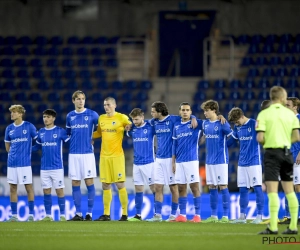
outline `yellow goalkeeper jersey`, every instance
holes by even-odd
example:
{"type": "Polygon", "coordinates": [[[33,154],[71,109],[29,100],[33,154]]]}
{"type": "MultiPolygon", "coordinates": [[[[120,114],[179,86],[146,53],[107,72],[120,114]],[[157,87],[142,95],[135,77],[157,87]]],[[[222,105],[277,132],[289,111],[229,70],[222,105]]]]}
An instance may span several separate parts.
{"type": "Polygon", "coordinates": [[[102,142],[101,147],[100,156],[107,157],[116,157],[124,154],[122,146],[122,142],[124,134],[124,129],[126,125],[131,124],[131,122],[127,116],[121,113],[115,112],[114,116],[108,118],[107,114],[104,114],[99,117],[97,131],[94,131],[93,138],[97,138],[102,137],[102,142]]]}

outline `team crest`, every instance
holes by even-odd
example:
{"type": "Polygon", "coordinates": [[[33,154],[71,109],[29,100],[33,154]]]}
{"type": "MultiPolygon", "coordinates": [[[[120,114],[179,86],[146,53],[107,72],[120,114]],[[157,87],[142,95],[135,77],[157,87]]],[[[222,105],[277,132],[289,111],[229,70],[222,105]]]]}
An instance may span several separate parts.
{"type": "Polygon", "coordinates": [[[251,128],[249,126],[248,131],[249,132],[251,132],[251,128]]]}
{"type": "Polygon", "coordinates": [[[101,122],[100,121],[100,125],[101,127],[105,126],[105,123],[101,122]]]}
{"type": "Polygon", "coordinates": [[[298,181],[298,176],[294,176],[295,183],[299,182],[298,181]]]}
{"type": "Polygon", "coordinates": [[[217,176],[217,181],[220,182],[221,180],[220,176],[217,176]]]}
{"type": "Polygon", "coordinates": [[[60,187],[62,185],[62,181],[60,180],[58,184],[60,187]]]}
{"type": "Polygon", "coordinates": [[[113,127],[116,123],[114,120],[112,123],[113,127]]]}
{"type": "Polygon", "coordinates": [[[218,129],[218,127],[216,125],[214,129],[216,132],[218,129]]]}
{"type": "Polygon", "coordinates": [[[88,176],[92,175],[91,174],[91,170],[88,170],[88,176]]]}
{"type": "Polygon", "coordinates": [[[86,116],[83,118],[87,121],[88,120],[88,116],[86,116]]]}
{"type": "Polygon", "coordinates": [[[194,181],[194,175],[191,175],[191,181],[194,181]]]}
{"type": "Polygon", "coordinates": [[[75,120],[76,116],[72,116],[70,117],[71,121],[75,120]]]}
{"type": "Polygon", "coordinates": [[[171,178],[170,176],[170,182],[174,181],[173,180],[172,176],[171,178]]]}
{"type": "Polygon", "coordinates": [[[122,173],[118,173],[118,179],[121,179],[122,177],[122,173]]]}
{"type": "Polygon", "coordinates": [[[53,134],[53,138],[57,138],[57,134],[53,134]]]}
{"type": "Polygon", "coordinates": [[[27,130],[23,130],[23,134],[27,134],[27,130]]]}
{"type": "Polygon", "coordinates": [[[26,176],[23,176],[23,182],[25,182],[27,178],[26,176]]]}
{"type": "Polygon", "coordinates": [[[253,177],[253,183],[256,183],[256,177],[253,177]]]}
{"type": "Polygon", "coordinates": [[[144,134],[147,134],[147,129],[145,129],[143,130],[144,134]]]}

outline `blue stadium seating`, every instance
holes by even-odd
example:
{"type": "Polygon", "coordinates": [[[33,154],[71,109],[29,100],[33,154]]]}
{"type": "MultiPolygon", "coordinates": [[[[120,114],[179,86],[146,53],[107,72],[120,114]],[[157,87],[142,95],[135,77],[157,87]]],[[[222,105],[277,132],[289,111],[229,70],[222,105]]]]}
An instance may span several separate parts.
{"type": "Polygon", "coordinates": [[[283,63],[285,66],[289,66],[296,65],[296,58],[292,55],[288,55],[290,56],[286,56],[283,63]]]}
{"type": "Polygon", "coordinates": [[[81,59],[83,58],[79,59],[77,65],[80,67],[88,67],[89,65],[89,61],[86,59],[81,59]]]}
{"type": "Polygon", "coordinates": [[[23,102],[26,101],[27,101],[27,95],[23,92],[18,92],[20,93],[16,93],[14,97],[14,100],[23,102]]]}
{"type": "Polygon", "coordinates": [[[204,92],[200,91],[196,92],[196,93],[193,98],[194,101],[202,101],[206,100],[206,94],[204,92]]]}
{"type": "Polygon", "coordinates": [[[284,43],[285,44],[280,44],[277,50],[277,53],[281,54],[285,54],[290,53],[290,50],[289,45],[284,43]]]}
{"type": "Polygon", "coordinates": [[[58,66],[58,60],[54,58],[51,58],[47,60],[47,67],[53,68],[57,68],[58,66]]]}
{"type": "Polygon", "coordinates": [[[264,42],[264,37],[262,35],[258,34],[254,35],[253,35],[251,39],[251,44],[259,44],[264,42]]]}
{"type": "Polygon", "coordinates": [[[57,115],[62,115],[60,114],[64,112],[64,105],[59,104],[58,102],[56,105],[55,103],[52,107],[52,109],[54,109],[57,113],[57,115]]]}
{"type": "Polygon", "coordinates": [[[66,47],[62,49],[62,55],[67,56],[73,56],[74,52],[72,48],[70,47],[66,47]]]}
{"type": "Polygon", "coordinates": [[[253,58],[248,56],[246,58],[245,56],[242,60],[241,66],[243,67],[247,67],[251,66],[255,64],[253,58]]]}
{"type": "Polygon", "coordinates": [[[32,73],[32,77],[36,79],[44,79],[45,77],[45,75],[43,71],[41,70],[34,70],[32,73]]]}
{"type": "Polygon", "coordinates": [[[48,43],[48,39],[44,36],[39,36],[34,40],[34,44],[35,43],[40,46],[46,45],[48,43]]]}
{"type": "Polygon", "coordinates": [[[85,45],[92,44],[94,43],[94,38],[90,36],[88,36],[84,37],[81,41],[81,44],[87,44],[85,45]]]}
{"type": "Polygon", "coordinates": [[[74,65],[75,64],[73,59],[72,59],[66,58],[68,59],[63,59],[62,61],[62,65],[63,67],[72,68],[74,65]]]}
{"type": "Polygon", "coordinates": [[[91,72],[88,70],[81,70],[79,73],[79,77],[83,79],[89,79],[91,76],[91,72]]]}
{"type": "Polygon", "coordinates": [[[30,77],[29,73],[27,69],[22,69],[17,72],[17,76],[18,78],[27,79],[30,77]]]}
{"type": "Polygon", "coordinates": [[[147,80],[143,80],[142,82],[141,80],[140,87],[140,88],[144,90],[148,90],[152,89],[152,82],[147,80]]]}
{"type": "Polygon", "coordinates": [[[294,90],[289,91],[288,93],[288,97],[295,97],[300,98],[299,91],[294,89],[294,90]]]}
{"type": "Polygon", "coordinates": [[[49,93],[47,99],[49,100],[47,101],[54,102],[59,102],[60,100],[60,96],[58,92],[51,92],[53,93],[49,93]]]}
{"type": "Polygon", "coordinates": [[[265,54],[270,54],[275,52],[273,45],[267,44],[265,44],[262,50],[262,53],[265,54]]]}
{"type": "Polygon", "coordinates": [[[92,48],[90,52],[91,55],[94,56],[101,56],[103,54],[101,48],[97,47],[93,48],[92,48]]]}
{"type": "Polygon", "coordinates": [[[64,44],[63,43],[63,38],[60,36],[55,36],[50,39],[50,44],[54,45],[55,46],[64,44]]]}
{"type": "Polygon", "coordinates": [[[16,89],[17,86],[16,85],[15,81],[11,80],[7,80],[9,81],[5,81],[3,84],[3,89],[8,90],[12,90],[16,89]]]}
{"type": "Polygon", "coordinates": [[[77,45],[81,42],[80,41],[79,37],[75,36],[72,36],[67,39],[67,43],[71,45],[77,45]]]}
{"type": "Polygon", "coordinates": [[[129,80],[131,81],[128,81],[125,83],[126,89],[131,90],[133,90],[138,88],[138,82],[134,80],[129,80]]]}
{"type": "Polygon", "coordinates": [[[291,69],[290,74],[291,77],[299,77],[300,75],[300,68],[299,67],[295,67],[291,69]]]}
{"type": "Polygon", "coordinates": [[[29,104],[23,104],[24,110],[25,108],[27,115],[29,113],[33,113],[34,111],[34,110],[31,104],[27,103],[29,104]]]}
{"type": "Polygon", "coordinates": [[[101,36],[94,39],[94,41],[95,44],[104,44],[102,45],[107,44],[108,44],[108,38],[104,36],[101,36]]]}
{"type": "Polygon", "coordinates": [[[288,43],[292,42],[292,35],[287,33],[282,35],[281,36],[279,42],[281,44],[290,44],[288,43]]]}
{"type": "Polygon", "coordinates": [[[277,69],[276,74],[277,77],[283,77],[288,76],[288,72],[287,68],[283,67],[281,67],[277,69]]]}
{"type": "Polygon", "coordinates": [[[126,92],[122,94],[121,99],[122,101],[126,101],[126,103],[127,103],[133,100],[133,96],[132,92],[126,92]]]}
{"type": "Polygon", "coordinates": [[[269,64],[269,63],[266,57],[264,56],[260,56],[256,58],[255,63],[256,66],[264,66],[269,64]]]}
{"type": "Polygon", "coordinates": [[[117,59],[113,58],[111,58],[106,61],[106,66],[109,67],[114,68],[118,67],[118,63],[117,59]]]}
{"type": "Polygon", "coordinates": [[[258,98],[260,100],[269,100],[270,99],[269,95],[269,91],[265,90],[264,90],[260,92],[259,91],[258,98]]]}
{"type": "Polygon", "coordinates": [[[260,74],[258,69],[256,68],[250,68],[247,75],[248,78],[255,77],[259,76],[260,74]]]}
{"type": "Polygon", "coordinates": [[[76,77],[77,76],[76,71],[75,71],[71,69],[67,70],[64,72],[64,77],[69,80],[74,80],[76,77]]]}
{"type": "Polygon", "coordinates": [[[246,78],[243,84],[244,89],[245,88],[247,88],[251,89],[256,87],[256,83],[253,79],[249,78],[246,78]]]}
{"type": "Polygon", "coordinates": [[[283,79],[279,77],[275,79],[274,79],[272,83],[273,86],[280,86],[284,87],[285,84],[284,83],[283,79]]]}
{"type": "Polygon", "coordinates": [[[81,88],[84,90],[92,90],[94,86],[93,84],[89,79],[85,79],[81,84],[81,88]]]}
{"type": "Polygon", "coordinates": [[[278,38],[277,35],[273,34],[269,34],[271,35],[267,35],[265,39],[265,44],[272,45],[273,45],[273,44],[278,42],[278,38]]]}
{"type": "Polygon", "coordinates": [[[245,92],[243,96],[243,99],[246,100],[254,100],[255,98],[255,93],[253,91],[249,90],[250,91],[245,92]]]}
{"type": "MultiPolygon", "coordinates": [[[[63,97],[63,101],[68,102],[70,102],[72,99],[72,93],[70,92],[68,92],[64,94],[63,97]]],[[[71,108],[69,107],[66,108],[67,112],[69,110],[73,110],[74,108],[74,106],[73,103],[71,108]]]]}
{"type": "Polygon", "coordinates": [[[262,75],[264,77],[274,77],[275,75],[274,71],[272,67],[268,67],[264,69],[262,75]]]}
{"type": "Polygon", "coordinates": [[[210,86],[210,84],[208,80],[200,80],[197,85],[197,90],[208,89],[210,86]]]}
{"type": "Polygon", "coordinates": [[[18,45],[19,44],[24,45],[31,45],[33,43],[32,39],[28,36],[23,36],[21,37],[17,40],[18,45]]]}
{"type": "Polygon", "coordinates": [[[39,104],[36,109],[37,112],[41,114],[41,113],[47,109],[48,109],[48,105],[46,104],[39,104]]]}
{"type": "Polygon", "coordinates": [[[298,84],[297,78],[290,78],[289,80],[288,78],[287,87],[292,88],[296,88],[300,87],[299,82],[298,84]]]}
{"type": "Polygon", "coordinates": [[[123,89],[123,83],[120,81],[113,81],[111,85],[114,90],[119,90],[123,89]]]}
{"type": "Polygon", "coordinates": [[[35,58],[30,61],[30,66],[38,68],[43,66],[42,60],[38,58],[35,58]]]}
{"type": "Polygon", "coordinates": [[[10,79],[15,77],[15,75],[13,71],[9,69],[5,69],[7,70],[3,70],[2,73],[2,77],[5,78],[10,79]]]}
{"type": "Polygon", "coordinates": [[[0,54],[10,56],[14,56],[15,54],[15,52],[13,48],[11,47],[5,47],[3,48],[2,48],[0,52],[2,52],[0,54]]]}
{"type": "Polygon", "coordinates": [[[12,65],[14,65],[12,60],[9,58],[5,58],[0,61],[0,66],[3,67],[8,67],[9,68],[14,66],[12,65]]]}
{"type": "Polygon", "coordinates": [[[59,50],[57,47],[52,47],[48,49],[48,55],[51,56],[56,56],[60,55],[60,51],[59,50]]]}
{"type": "Polygon", "coordinates": [[[29,56],[31,53],[28,47],[19,47],[21,48],[17,48],[16,53],[16,54],[24,56],[29,56]]]}
{"type": "Polygon", "coordinates": [[[248,112],[250,110],[249,103],[248,101],[244,101],[242,102],[238,105],[243,111],[244,112],[248,112]]]}
{"type": "Polygon", "coordinates": [[[72,80],[68,82],[67,83],[65,87],[69,90],[74,91],[75,91],[79,89],[78,83],[76,81],[72,80]]]}
{"type": "Polygon", "coordinates": [[[48,55],[48,52],[46,48],[42,47],[38,47],[33,50],[33,51],[36,56],[44,56],[48,55]]]}
{"type": "Polygon", "coordinates": [[[223,89],[226,85],[226,84],[225,80],[221,79],[217,80],[214,82],[214,87],[218,89],[223,89]]]}
{"type": "Polygon", "coordinates": [[[8,36],[4,38],[4,44],[7,45],[16,45],[17,43],[17,38],[14,36],[8,36]]]}
{"type": "Polygon", "coordinates": [[[148,100],[148,95],[146,91],[140,91],[136,93],[134,97],[135,100],[139,102],[143,102],[148,100]]]}
{"type": "Polygon", "coordinates": [[[78,48],[76,53],[78,54],[76,55],[83,56],[87,56],[88,54],[88,50],[84,47],[79,47],[81,48],[78,48]]]}
{"type": "Polygon", "coordinates": [[[258,86],[261,88],[265,88],[263,89],[268,88],[271,86],[269,81],[268,78],[261,78],[258,83],[258,86]]]}
{"type": "Polygon", "coordinates": [[[39,92],[35,92],[30,94],[28,99],[35,102],[41,102],[43,100],[41,94],[39,92]]]}
{"type": "Polygon", "coordinates": [[[241,96],[239,91],[233,91],[232,93],[231,91],[229,98],[232,100],[237,100],[241,99],[241,96]]]}
{"type": "Polygon", "coordinates": [[[99,80],[105,80],[106,78],[106,71],[104,70],[96,70],[94,74],[95,78],[99,80]]]}
{"type": "Polygon", "coordinates": [[[256,44],[251,44],[248,50],[248,54],[252,55],[255,54],[260,53],[260,49],[258,45],[256,44]]]}
{"type": "Polygon", "coordinates": [[[58,70],[53,70],[50,72],[50,76],[51,78],[56,80],[57,79],[61,79],[63,75],[62,71],[58,70]]]}
{"type": "Polygon", "coordinates": [[[46,90],[49,90],[50,86],[48,82],[43,80],[41,81],[39,81],[37,85],[37,88],[40,90],[44,90],[42,91],[46,90]]]}
{"type": "Polygon", "coordinates": [[[60,90],[65,88],[64,83],[60,80],[55,80],[52,85],[52,89],[56,90],[60,90]]]}
{"type": "Polygon", "coordinates": [[[23,80],[19,82],[18,87],[20,90],[30,90],[31,88],[30,82],[27,80],[23,80]]]}
{"type": "Polygon", "coordinates": [[[102,59],[96,58],[92,60],[92,66],[95,67],[100,67],[104,66],[104,60],[102,59]]]}
{"type": "Polygon", "coordinates": [[[272,56],[270,59],[269,64],[272,66],[277,66],[282,64],[282,60],[281,59],[279,56],[272,56]]]}
{"type": "Polygon", "coordinates": [[[224,91],[217,91],[214,96],[214,99],[218,101],[226,99],[226,95],[224,91]]]}
{"type": "Polygon", "coordinates": [[[239,80],[232,80],[230,83],[230,88],[233,89],[238,89],[242,87],[241,81],[239,80]]]}
{"type": "Polygon", "coordinates": [[[107,81],[103,80],[102,80],[98,82],[96,87],[98,88],[96,89],[100,90],[98,91],[105,90],[109,89],[109,85],[107,81]]]}

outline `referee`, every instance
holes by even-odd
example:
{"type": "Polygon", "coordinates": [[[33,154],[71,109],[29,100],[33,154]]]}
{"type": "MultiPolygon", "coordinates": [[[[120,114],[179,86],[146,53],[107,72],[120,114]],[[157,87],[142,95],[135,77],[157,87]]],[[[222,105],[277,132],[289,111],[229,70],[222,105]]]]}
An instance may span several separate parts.
{"type": "Polygon", "coordinates": [[[278,228],[277,221],[279,209],[278,188],[278,184],[279,176],[290,208],[291,221],[288,228],[281,234],[297,234],[298,201],[295,194],[293,186],[293,158],[290,152],[291,143],[299,141],[299,122],[298,120],[292,111],[285,107],[287,100],[287,94],[285,89],[279,86],[275,86],[270,89],[271,106],[260,112],[257,119],[256,129],[257,133],[257,141],[262,144],[265,150],[264,156],[265,176],[265,180],[269,200],[270,224],[267,229],[258,234],[278,234],[278,228]]]}

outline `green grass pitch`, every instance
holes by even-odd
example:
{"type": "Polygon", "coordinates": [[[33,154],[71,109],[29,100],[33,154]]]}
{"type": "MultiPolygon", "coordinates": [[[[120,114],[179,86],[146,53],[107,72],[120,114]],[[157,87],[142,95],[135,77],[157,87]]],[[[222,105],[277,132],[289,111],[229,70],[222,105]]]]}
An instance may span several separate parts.
{"type": "MultiPolygon", "coordinates": [[[[137,249],[142,250],[158,250],[162,249],[181,250],[206,250],[212,249],[233,250],[286,249],[300,249],[300,244],[276,244],[271,245],[267,242],[263,243],[263,236],[256,234],[265,229],[267,225],[237,224],[222,224],[216,223],[212,224],[172,223],[160,222],[162,223],[140,222],[84,222],[26,222],[0,223],[0,249],[5,250],[13,249],[32,250],[61,250],[73,250],[77,249],[86,250],[94,249],[107,250],[133,250],[137,249]]],[[[284,225],[279,225],[279,231],[282,231],[287,227],[284,225]]],[[[298,242],[300,242],[300,235],[294,235],[298,242]]],[[[287,237],[279,234],[274,237],[287,237]]],[[[274,238],[273,234],[270,238],[274,238]]]]}

